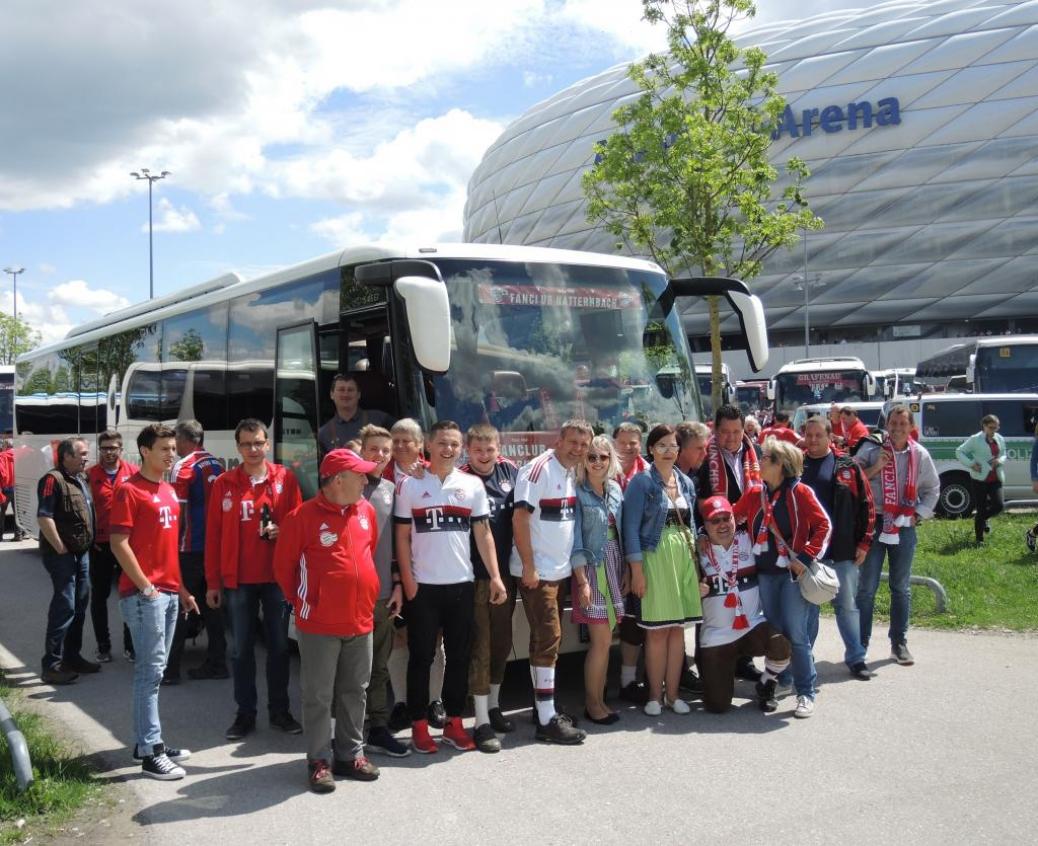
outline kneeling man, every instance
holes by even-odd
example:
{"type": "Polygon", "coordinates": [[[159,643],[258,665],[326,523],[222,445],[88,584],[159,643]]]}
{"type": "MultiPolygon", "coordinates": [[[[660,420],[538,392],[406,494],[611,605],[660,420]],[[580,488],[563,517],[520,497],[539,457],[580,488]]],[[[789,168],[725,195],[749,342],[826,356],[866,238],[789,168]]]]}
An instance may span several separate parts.
{"type": "Polygon", "coordinates": [[[765,656],[765,669],[757,688],[758,704],[762,711],[771,713],[777,709],[775,694],[777,677],[789,664],[791,650],[789,642],[766,622],[760,600],[751,538],[745,530],[737,532],[731,504],[724,496],[713,496],[699,503],[709,543],[700,543],[700,589],[703,600],[703,617],[698,655],[705,707],[709,711],[722,714],[731,706],[737,661],[741,658],[765,656]]]}

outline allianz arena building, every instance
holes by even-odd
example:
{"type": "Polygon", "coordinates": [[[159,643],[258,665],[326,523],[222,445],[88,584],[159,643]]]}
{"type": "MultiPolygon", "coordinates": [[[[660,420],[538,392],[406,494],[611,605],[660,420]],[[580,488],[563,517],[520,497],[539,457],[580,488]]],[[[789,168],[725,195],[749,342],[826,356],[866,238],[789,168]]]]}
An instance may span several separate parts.
{"type": "MultiPolygon", "coordinates": [[[[1038,2],[987,0],[901,0],[746,30],[737,43],[764,49],[790,107],[771,149],[776,166],[795,154],[806,161],[812,173],[804,188],[813,208],[827,226],[790,251],[774,254],[751,286],[764,302],[773,349],[769,376],[782,362],[802,355],[805,311],[802,279],[810,280],[811,355],[858,354],[873,368],[911,365],[941,349],[972,336],[1038,330],[1038,2]]],[[[471,178],[465,214],[465,240],[613,252],[615,239],[587,222],[580,178],[593,159],[593,145],[616,129],[610,117],[617,106],[637,95],[623,65],[577,83],[519,117],[489,149],[471,178]]],[[[683,316],[695,349],[705,349],[705,309],[683,316]]],[[[736,377],[750,375],[741,353],[730,360],[736,377]]]]}

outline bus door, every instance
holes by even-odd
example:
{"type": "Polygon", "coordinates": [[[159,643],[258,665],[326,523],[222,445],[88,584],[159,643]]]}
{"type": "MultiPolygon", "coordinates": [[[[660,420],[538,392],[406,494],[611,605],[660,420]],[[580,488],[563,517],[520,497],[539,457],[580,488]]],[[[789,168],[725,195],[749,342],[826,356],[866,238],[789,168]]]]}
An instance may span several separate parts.
{"type": "Polygon", "coordinates": [[[318,366],[317,324],[312,321],[277,330],[274,424],[274,461],[284,465],[295,473],[305,500],[317,492],[319,457],[317,439],[319,406],[317,388],[318,366]]]}
{"type": "Polygon", "coordinates": [[[382,305],[345,311],[340,316],[340,337],[342,344],[340,359],[340,372],[355,377],[361,393],[360,405],[363,409],[383,411],[395,419],[399,417],[400,410],[397,403],[395,374],[388,307],[382,305]]]}

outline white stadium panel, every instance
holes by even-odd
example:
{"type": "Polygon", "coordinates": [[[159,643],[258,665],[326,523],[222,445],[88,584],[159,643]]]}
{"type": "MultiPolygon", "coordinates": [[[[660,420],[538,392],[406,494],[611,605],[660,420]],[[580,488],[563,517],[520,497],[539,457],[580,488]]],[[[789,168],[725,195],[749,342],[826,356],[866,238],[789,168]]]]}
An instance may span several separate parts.
{"type": "MultiPolygon", "coordinates": [[[[827,228],[807,236],[807,267],[826,281],[812,296],[811,323],[819,328],[986,317],[1038,316],[1034,257],[1038,247],[1038,0],[898,0],[863,9],[834,11],[808,19],[767,25],[740,34],[740,46],[762,46],[791,108],[771,149],[776,165],[796,154],[813,170],[805,193],[827,228]]],[[[612,112],[637,91],[621,65],[573,85],[520,116],[491,147],[471,178],[465,218],[465,239],[613,252],[615,238],[587,221],[579,177],[592,164],[594,144],[612,133],[612,112]]],[[[794,329],[803,323],[802,293],[792,288],[793,277],[805,271],[804,244],[771,256],[753,285],[764,301],[770,327],[794,329]]],[[[690,331],[705,322],[700,313],[682,315],[690,331]]]]}

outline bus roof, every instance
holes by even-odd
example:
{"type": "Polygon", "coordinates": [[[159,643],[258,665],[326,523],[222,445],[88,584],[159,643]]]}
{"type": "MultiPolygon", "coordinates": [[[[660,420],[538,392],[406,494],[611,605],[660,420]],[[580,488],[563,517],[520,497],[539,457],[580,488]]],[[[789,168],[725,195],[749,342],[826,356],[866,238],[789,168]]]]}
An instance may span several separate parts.
{"type": "Polygon", "coordinates": [[[822,370],[865,369],[865,365],[860,358],[848,356],[841,357],[797,359],[783,365],[778,372],[780,374],[784,373],[813,372],[822,370]]]}
{"type": "Polygon", "coordinates": [[[89,343],[122,331],[218,303],[246,294],[263,291],[290,281],[351,264],[392,259],[422,259],[449,258],[453,259],[520,260],[530,263],[550,263],[623,268],[648,272],[664,273],[658,265],[647,260],[614,255],[550,248],[487,244],[445,243],[400,249],[384,244],[365,245],[334,252],[245,281],[237,273],[227,273],[210,280],[165,296],[133,305],[71,329],[64,339],[36,349],[19,357],[18,361],[29,360],[73,346],[89,343]]]}
{"type": "Polygon", "coordinates": [[[1003,335],[978,338],[976,341],[976,348],[1002,346],[1018,344],[1019,345],[1038,345],[1038,335],[1003,335]]]}

